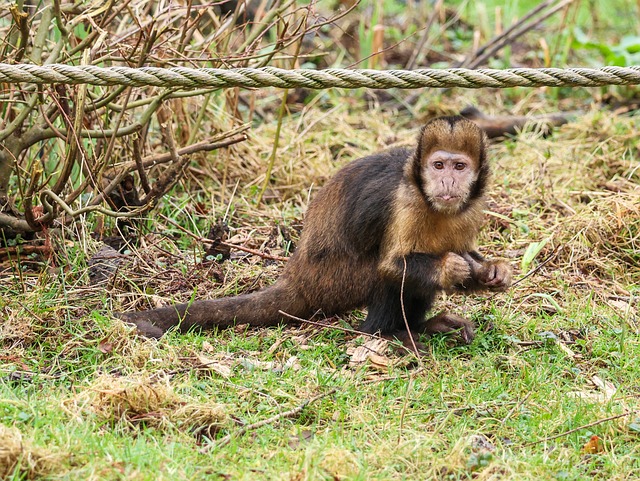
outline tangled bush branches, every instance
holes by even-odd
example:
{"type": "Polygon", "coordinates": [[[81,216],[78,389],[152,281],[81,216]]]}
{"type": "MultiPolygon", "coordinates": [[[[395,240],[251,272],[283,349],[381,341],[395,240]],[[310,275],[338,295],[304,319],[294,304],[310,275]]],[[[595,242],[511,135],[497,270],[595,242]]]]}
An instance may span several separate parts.
{"type": "MultiPolygon", "coordinates": [[[[220,149],[244,140],[247,127],[238,112],[238,105],[242,100],[236,90],[220,95],[210,90],[187,91],[173,88],[143,88],[51,85],[45,86],[0,84],[0,238],[29,237],[41,230],[66,224],[94,211],[120,218],[135,216],[153,207],[181,177],[193,153],[220,149]]],[[[19,2],[0,15],[0,63],[29,62],[39,64],[63,63],[71,65],[189,67],[265,66],[279,53],[290,64],[287,52],[295,50],[307,33],[321,24],[310,25],[311,6],[297,8],[293,1],[275,1],[267,11],[254,2],[227,1],[210,3],[186,2],[179,4],[135,1],[96,3],[70,3],[51,0],[41,3],[38,8],[19,2]]]]}

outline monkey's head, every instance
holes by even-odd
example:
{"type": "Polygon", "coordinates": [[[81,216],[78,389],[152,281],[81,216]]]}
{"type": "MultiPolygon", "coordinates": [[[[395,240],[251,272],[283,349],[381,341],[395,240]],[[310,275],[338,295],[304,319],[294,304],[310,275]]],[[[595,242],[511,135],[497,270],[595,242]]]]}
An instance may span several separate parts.
{"type": "Polygon", "coordinates": [[[476,124],[462,117],[456,116],[437,118],[427,123],[420,132],[417,149],[413,159],[412,178],[430,207],[437,212],[451,215],[462,211],[474,200],[480,198],[483,194],[489,172],[486,157],[486,135],[476,124]]]}

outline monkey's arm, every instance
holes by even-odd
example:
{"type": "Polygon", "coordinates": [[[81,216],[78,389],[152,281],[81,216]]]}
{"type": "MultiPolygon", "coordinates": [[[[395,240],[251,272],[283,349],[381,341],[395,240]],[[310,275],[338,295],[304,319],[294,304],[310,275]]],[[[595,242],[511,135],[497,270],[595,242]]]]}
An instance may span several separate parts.
{"type": "Polygon", "coordinates": [[[415,252],[402,256],[395,256],[383,263],[382,272],[383,276],[401,285],[404,279],[405,286],[423,293],[430,294],[437,290],[453,290],[461,287],[472,280],[471,264],[460,255],[450,252],[440,255],[436,255],[415,252]]]}
{"type": "Polygon", "coordinates": [[[470,266],[471,274],[471,279],[463,283],[463,290],[487,290],[504,291],[510,287],[512,283],[512,271],[511,267],[506,261],[498,259],[487,260],[478,251],[471,251],[461,255],[470,266]]]}

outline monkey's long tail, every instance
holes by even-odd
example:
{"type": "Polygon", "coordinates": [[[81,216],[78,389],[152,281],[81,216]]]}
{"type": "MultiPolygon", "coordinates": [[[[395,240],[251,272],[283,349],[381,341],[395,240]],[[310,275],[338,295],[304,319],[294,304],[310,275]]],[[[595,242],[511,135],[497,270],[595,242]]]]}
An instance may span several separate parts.
{"type": "Polygon", "coordinates": [[[278,324],[283,318],[279,310],[297,316],[308,316],[308,309],[304,300],[292,290],[283,285],[276,284],[253,293],[236,296],[210,300],[203,300],[150,310],[116,314],[123,321],[135,324],[138,330],[147,337],[159,338],[170,328],[177,326],[180,331],[185,332],[194,327],[209,329],[216,327],[227,327],[239,324],[248,324],[252,326],[268,326],[278,324]]]}

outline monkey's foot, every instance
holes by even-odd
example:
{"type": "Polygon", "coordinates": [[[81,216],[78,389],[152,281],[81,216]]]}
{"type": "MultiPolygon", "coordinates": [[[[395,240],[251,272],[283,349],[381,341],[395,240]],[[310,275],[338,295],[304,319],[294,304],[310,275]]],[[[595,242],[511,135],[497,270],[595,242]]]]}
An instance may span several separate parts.
{"type": "MultiPolygon", "coordinates": [[[[161,328],[144,319],[139,319],[140,315],[135,312],[130,312],[128,313],[115,313],[114,316],[127,323],[135,325],[140,334],[149,338],[159,339],[166,332],[161,328]]],[[[140,311],[144,313],[145,311],[140,311]]]]}
{"type": "Polygon", "coordinates": [[[475,331],[474,324],[470,321],[457,315],[443,312],[424,321],[421,325],[421,332],[428,334],[444,333],[445,334],[452,334],[461,341],[467,344],[471,343],[475,336],[475,331]]]}
{"type": "Polygon", "coordinates": [[[419,333],[413,331],[399,330],[389,334],[382,335],[383,338],[393,341],[400,341],[404,348],[418,356],[422,356],[426,354],[428,350],[425,344],[418,341],[419,333]]]}

